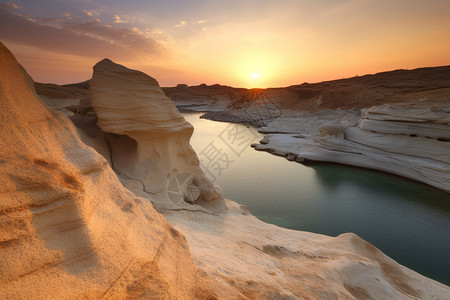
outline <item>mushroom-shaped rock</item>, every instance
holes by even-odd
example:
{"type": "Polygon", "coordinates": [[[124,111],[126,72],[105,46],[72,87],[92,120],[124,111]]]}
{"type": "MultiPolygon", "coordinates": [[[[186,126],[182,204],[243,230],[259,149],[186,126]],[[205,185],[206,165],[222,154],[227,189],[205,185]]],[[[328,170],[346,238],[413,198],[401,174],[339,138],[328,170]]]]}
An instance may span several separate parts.
{"type": "Polygon", "coordinates": [[[193,130],[192,125],[186,121],[169,98],[163,93],[156,80],[142,72],[129,69],[108,59],[104,59],[95,65],[90,87],[92,94],[91,100],[98,117],[98,125],[103,132],[109,133],[108,138],[110,147],[112,166],[123,177],[140,181],[147,192],[161,194],[171,192],[170,183],[176,181],[180,174],[186,174],[197,179],[189,183],[177,186],[177,192],[190,196],[186,198],[188,203],[194,203],[201,200],[215,200],[222,201],[221,191],[208,181],[200,167],[198,158],[189,143],[193,130]]]}

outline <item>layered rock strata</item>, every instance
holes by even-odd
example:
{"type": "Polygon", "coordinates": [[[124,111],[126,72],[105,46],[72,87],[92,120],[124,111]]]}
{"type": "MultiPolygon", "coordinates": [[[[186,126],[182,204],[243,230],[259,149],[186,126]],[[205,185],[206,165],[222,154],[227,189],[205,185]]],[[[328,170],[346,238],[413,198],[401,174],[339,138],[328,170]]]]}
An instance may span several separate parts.
{"type": "Polygon", "coordinates": [[[155,210],[147,199],[138,197],[123,187],[105,159],[92,149],[81,142],[74,127],[62,113],[49,109],[41,103],[34,89],[33,81],[6,48],[0,42],[0,125],[0,299],[95,299],[144,298],[187,299],[212,297],[192,261],[185,238],[177,231],[155,210]]]}
{"type": "MultiPolygon", "coordinates": [[[[412,106],[407,107],[401,106],[384,105],[371,108],[366,111],[356,126],[335,122],[330,122],[317,127],[319,134],[309,131],[303,136],[298,135],[306,132],[300,130],[295,133],[291,132],[282,135],[272,134],[265,137],[271,142],[253,146],[258,150],[264,150],[295,159],[300,162],[305,161],[322,161],[340,163],[384,171],[420,181],[446,191],[450,193],[450,108],[445,106],[436,107],[412,106]]],[[[286,124],[280,121],[276,121],[262,130],[263,132],[280,131],[285,130],[286,124]]],[[[297,119],[297,121],[304,124],[305,120],[297,119]]]]}
{"type": "Polygon", "coordinates": [[[193,128],[180,114],[173,103],[167,98],[155,79],[139,71],[132,70],[105,59],[95,65],[93,76],[90,82],[91,98],[87,103],[81,103],[86,107],[92,105],[93,111],[83,114],[76,114],[72,119],[79,128],[84,140],[95,148],[107,158],[113,168],[126,183],[133,185],[133,181],[138,182],[142,190],[150,194],[164,196],[168,193],[172,201],[179,206],[185,206],[189,203],[200,202],[206,205],[224,206],[220,190],[204,176],[199,164],[198,158],[189,143],[193,128]]]}

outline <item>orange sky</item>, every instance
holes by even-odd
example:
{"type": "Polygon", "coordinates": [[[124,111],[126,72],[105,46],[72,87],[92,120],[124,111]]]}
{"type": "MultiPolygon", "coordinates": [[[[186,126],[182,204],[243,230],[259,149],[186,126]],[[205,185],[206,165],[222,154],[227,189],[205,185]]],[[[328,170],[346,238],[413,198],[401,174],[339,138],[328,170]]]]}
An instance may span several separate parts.
{"type": "Polygon", "coordinates": [[[125,1],[114,0],[84,1],[50,0],[41,5],[37,1],[25,0],[0,3],[0,40],[12,51],[34,79],[41,82],[64,83],[79,82],[90,78],[93,64],[105,57],[132,68],[139,69],[156,78],[162,86],[172,86],[182,82],[190,85],[219,83],[238,87],[275,87],[347,77],[402,68],[412,68],[450,64],[450,0],[393,0],[332,0],[314,1],[310,0],[246,1],[182,0],[150,1],[139,0],[125,1]]]}

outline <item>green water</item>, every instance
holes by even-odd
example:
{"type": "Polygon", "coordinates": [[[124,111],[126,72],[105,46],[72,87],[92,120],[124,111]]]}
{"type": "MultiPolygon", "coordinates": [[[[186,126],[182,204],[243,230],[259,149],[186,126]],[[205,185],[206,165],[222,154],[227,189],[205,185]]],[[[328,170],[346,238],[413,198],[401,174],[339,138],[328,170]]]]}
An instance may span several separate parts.
{"type": "Polygon", "coordinates": [[[426,276],[450,285],[450,195],[434,188],[399,177],[384,173],[341,165],[318,164],[305,166],[264,152],[258,152],[249,147],[249,143],[256,142],[263,137],[254,129],[239,125],[199,119],[200,113],[184,113],[185,117],[195,128],[191,143],[198,155],[209,177],[222,188],[226,197],[248,206],[252,214],[264,221],[288,228],[319,233],[334,236],[347,232],[353,232],[371,243],[398,262],[426,276]],[[213,151],[216,155],[215,161],[211,159],[213,151]]]}

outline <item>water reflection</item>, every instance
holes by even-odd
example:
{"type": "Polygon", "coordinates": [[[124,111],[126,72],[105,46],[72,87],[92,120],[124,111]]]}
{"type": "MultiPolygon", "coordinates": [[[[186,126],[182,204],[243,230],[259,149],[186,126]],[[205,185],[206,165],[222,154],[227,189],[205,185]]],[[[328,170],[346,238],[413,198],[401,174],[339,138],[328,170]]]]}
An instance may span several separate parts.
{"type": "Polygon", "coordinates": [[[361,169],[356,167],[331,164],[314,163],[307,165],[314,169],[318,180],[323,187],[331,190],[337,190],[341,184],[353,184],[357,188],[363,186],[366,191],[372,195],[376,195],[381,199],[386,199],[395,196],[400,200],[413,201],[417,204],[437,211],[445,214],[450,217],[450,207],[449,194],[431,187],[422,183],[398,177],[387,173],[370,170],[361,169]]]}

